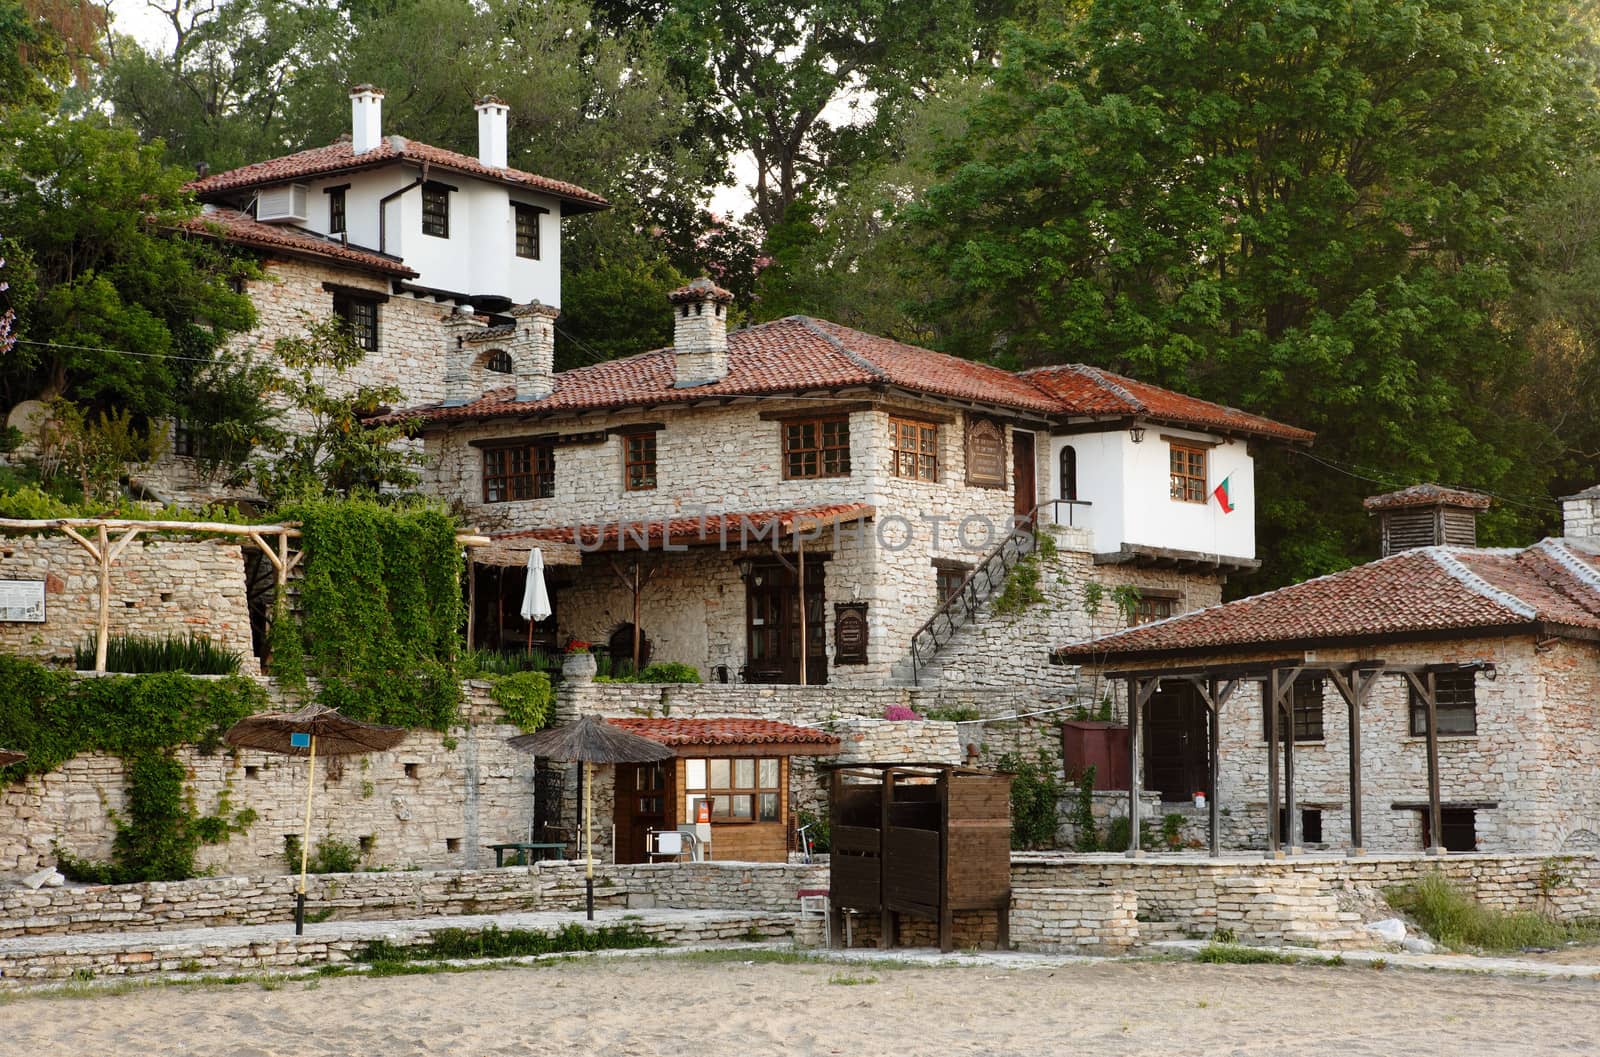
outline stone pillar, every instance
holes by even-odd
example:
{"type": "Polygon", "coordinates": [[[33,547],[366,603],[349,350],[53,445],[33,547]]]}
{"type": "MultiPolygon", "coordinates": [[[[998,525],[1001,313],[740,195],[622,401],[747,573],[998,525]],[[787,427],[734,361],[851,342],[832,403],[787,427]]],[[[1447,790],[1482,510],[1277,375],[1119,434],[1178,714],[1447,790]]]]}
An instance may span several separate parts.
{"type": "Polygon", "coordinates": [[[540,400],[550,395],[554,388],[554,323],[559,315],[559,309],[535,301],[529,304],[512,307],[510,314],[514,317],[516,331],[507,348],[513,362],[518,401],[540,400]]]}
{"type": "Polygon", "coordinates": [[[477,349],[467,340],[482,328],[471,314],[457,311],[443,321],[448,335],[445,356],[445,405],[458,406],[476,399],[482,395],[481,367],[476,363],[477,349]]]}
{"type": "Polygon", "coordinates": [[[1570,539],[1600,540],[1600,484],[1562,500],[1563,522],[1563,537],[1570,539]]]}

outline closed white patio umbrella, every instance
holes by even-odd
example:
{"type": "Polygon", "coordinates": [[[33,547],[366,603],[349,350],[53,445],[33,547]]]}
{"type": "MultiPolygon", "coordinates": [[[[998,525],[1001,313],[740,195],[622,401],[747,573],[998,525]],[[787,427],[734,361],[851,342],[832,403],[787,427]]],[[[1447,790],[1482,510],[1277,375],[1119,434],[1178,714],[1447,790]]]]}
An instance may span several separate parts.
{"type": "Polygon", "coordinates": [[[534,547],[529,550],[525,588],[520,612],[528,627],[527,649],[530,653],[533,624],[546,619],[553,613],[544,577],[544,563],[541,548],[534,547]]]}

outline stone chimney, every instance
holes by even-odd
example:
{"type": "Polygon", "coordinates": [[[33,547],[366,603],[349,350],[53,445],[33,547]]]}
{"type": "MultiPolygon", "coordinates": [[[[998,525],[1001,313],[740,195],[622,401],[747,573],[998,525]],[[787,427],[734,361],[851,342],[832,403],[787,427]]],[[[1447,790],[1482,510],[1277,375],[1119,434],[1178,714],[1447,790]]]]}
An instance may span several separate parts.
{"type": "Polygon", "coordinates": [[[493,96],[485,96],[474,106],[478,116],[478,160],[486,166],[496,168],[507,168],[507,127],[508,105],[502,100],[493,96]]]}
{"type": "Polygon", "coordinates": [[[667,295],[674,311],[674,357],[675,387],[684,388],[708,384],[726,377],[729,371],[726,325],[726,309],[733,299],[732,294],[703,277],[667,295]]]}
{"type": "Polygon", "coordinates": [[[354,86],[350,91],[352,110],[352,130],[351,143],[353,153],[359,155],[382,146],[382,100],[385,92],[369,84],[354,86]]]}
{"type": "Polygon", "coordinates": [[[1600,484],[1562,499],[1563,525],[1563,537],[1569,539],[1584,539],[1600,542],[1600,484]]]}
{"type": "Polygon", "coordinates": [[[1368,512],[1380,518],[1383,557],[1409,549],[1433,546],[1476,547],[1476,516],[1492,504],[1488,495],[1426,483],[1363,499],[1363,506],[1368,512]]]}
{"type": "Polygon", "coordinates": [[[449,335],[445,358],[445,406],[458,406],[471,402],[483,394],[484,387],[479,359],[486,336],[485,329],[471,312],[459,309],[443,320],[449,335]]]}
{"type": "Polygon", "coordinates": [[[514,306],[510,311],[515,330],[506,349],[511,358],[516,387],[516,401],[540,400],[550,395],[554,388],[554,323],[560,314],[559,309],[535,301],[525,305],[514,306]]]}

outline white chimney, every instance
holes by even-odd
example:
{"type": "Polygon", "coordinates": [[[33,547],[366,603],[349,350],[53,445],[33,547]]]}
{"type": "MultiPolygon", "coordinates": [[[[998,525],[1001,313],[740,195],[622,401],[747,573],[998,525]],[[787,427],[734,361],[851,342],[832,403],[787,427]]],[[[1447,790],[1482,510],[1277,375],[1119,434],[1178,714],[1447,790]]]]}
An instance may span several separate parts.
{"type": "Polygon", "coordinates": [[[504,168],[508,165],[507,130],[508,105],[502,100],[493,96],[485,96],[474,106],[478,116],[478,160],[487,167],[504,168]]]}
{"type": "Polygon", "coordinates": [[[712,383],[726,377],[729,371],[726,328],[726,308],[733,300],[732,294],[703,277],[667,295],[674,312],[674,357],[675,387],[684,388],[712,383]]]}
{"type": "Polygon", "coordinates": [[[359,155],[382,145],[381,122],[383,91],[369,84],[354,86],[350,91],[352,110],[352,152],[359,155]]]}

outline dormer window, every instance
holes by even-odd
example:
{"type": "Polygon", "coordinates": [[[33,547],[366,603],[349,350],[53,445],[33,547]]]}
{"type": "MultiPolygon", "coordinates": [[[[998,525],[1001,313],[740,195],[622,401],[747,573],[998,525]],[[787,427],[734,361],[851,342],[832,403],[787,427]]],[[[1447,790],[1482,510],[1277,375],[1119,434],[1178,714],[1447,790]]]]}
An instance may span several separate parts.
{"type": "Polygon", "coordinates": [[[444,185],[434,184],[425,184],[422,193],[422,234],[449,239],[449,188],[444,185]]]}
{"type": "Polygon", "coordinates": [[[526,204],[513,204],[515,228],[515,251],[517,257],[536,260],[540,258],[540,214],[545,210],[526,204]]]}
{"type": "Polygon", "coordinates": [[[512,359],[505,350],[494,350],[488,356],[484,365],[486,370],[492,372],[500,374],[511,374],[514,370],[512,359]]]}

